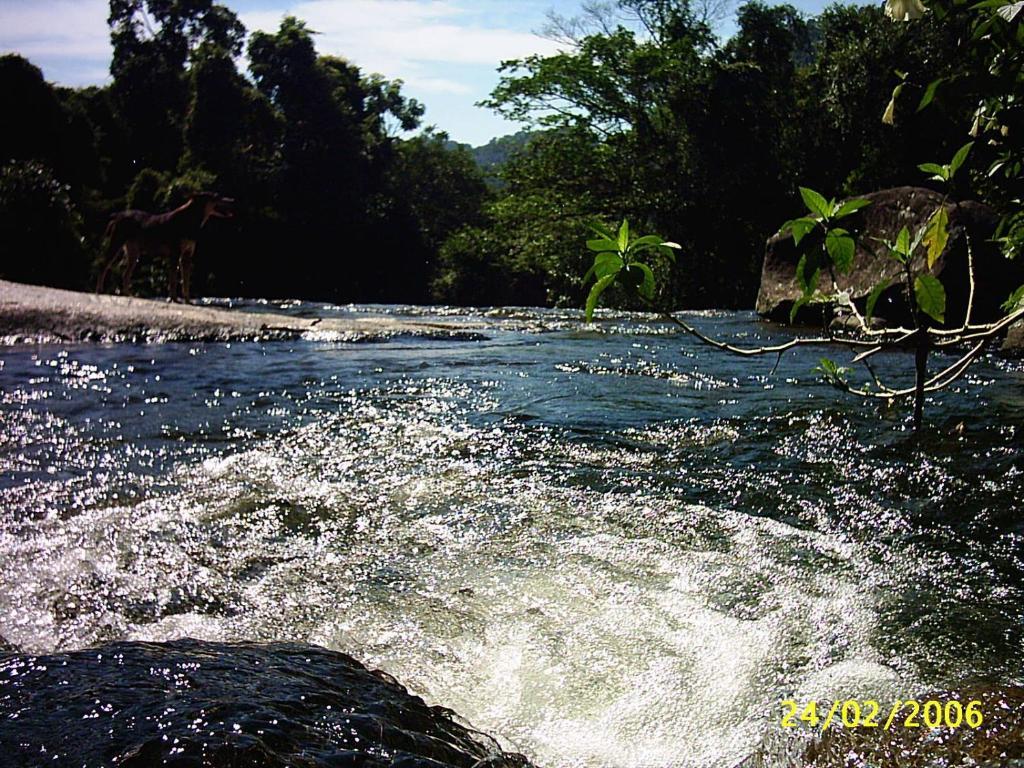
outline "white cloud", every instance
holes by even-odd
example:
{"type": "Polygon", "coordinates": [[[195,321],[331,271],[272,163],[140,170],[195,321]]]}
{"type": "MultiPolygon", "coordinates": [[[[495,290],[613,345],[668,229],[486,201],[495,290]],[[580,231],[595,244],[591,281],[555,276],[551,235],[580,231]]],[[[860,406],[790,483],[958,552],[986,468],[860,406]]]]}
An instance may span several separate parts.
{"type": "MultiPolygon", "coordinates": [[[[555,53],[555,44],[523,31],[486,25],[478,7],[470,11],[455,0],[301,0],[293,3],[283,0],[279,8],[240,14],[248,29],[276,30],[285,14],[297,15],[318,33],[316,40],[319,52],[342,55],[365,70],[420,83],[424,92],[469,93],[469,86],[461,84],[448,73],[424,72],[432,65],[486,65],[491,69],[503,60],[538,53],[555,53]]],[[[49,0],[45,2],[0,0],[0,50],[18,53],[81,81],[85,73],[93,74],[108,64],[111,53],[106,19],[109,5],[105,0],[49,0]]]]}
{"type": "Polygon", "coordinates": [[[469,13],[450,0],[306,0],[283,8],[278,12],[264,11],[242,15],[243,20],[250,29],[275,30],[284,14],[292,14],[307,22],[308,26],[319,33],[316,39],[319,52],[343,55],[366,71],[380,72],[390,77],[404,77],[410,84],[423,64],[497,65],[502,60],[521,57],[534,53],[552,54],[556,49],[555,44],[531,34],[514,30],[458,23],[469,19],[469,13]]]}
{"type": "MultiPolygon", "coordinates": [[[[439,118],[449,126],[477,126],[481,135],[500,129],[499,120],[471,107],[473,101],[486,95],[496,79],[495,70],[500,61],[537,53],[548,55],[557,51],[555,44],[524,31],[539,24],[546,0],[517,0],[515,4],[500,0],[269,0],[260,1],[264,10],[239,13],[248,30],[276,31],[284,15],[296,15],[317,32],[316,43],[319,53],[344,56],[367,73],[376,72],[406,81],[406,93],[426,101],[431,111],[428,120],[439,118]]],[[[110,44],[106,20],[109,9],[107,0],[0,0],[0,52],[18,52],[42,68],[47,78],[65,85],[85,85],[109,82],[110,44]]],[[[219,0],[241,12],[245,0],[219,0]]],[[[467,133],[464,140],[481,138],[467,133]]]]}
{"type": "Polygon", "coordinates": [[[403,81],[407,87],[423,93],[465,95],[473,93],[473,88],[464,83],[444,78],[412,76],[403,81]]]}
{"type": "Polygon", "coordinates": [[[16,52],[31,59],[38,58],[86,59],[92,62],[101,61],[105,66],[110,57],[109,32],[106,21],[109,8],[106,0],[53,0],[52,2],[0,3],[0,49],[6,52],[16,52]]]}

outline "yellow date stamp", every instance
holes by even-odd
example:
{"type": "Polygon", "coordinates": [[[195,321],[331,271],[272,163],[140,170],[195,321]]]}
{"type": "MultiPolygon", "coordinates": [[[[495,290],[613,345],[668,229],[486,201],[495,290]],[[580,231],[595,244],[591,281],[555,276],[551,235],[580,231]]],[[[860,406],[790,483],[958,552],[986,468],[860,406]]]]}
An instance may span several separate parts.
{"type": "Polygon", "coordinates": [[[876,699],[841,699],[830,702],[784,700],[780,702],[782,712],[780,724],[783,728],[795,728],[803,725],[823,732],[832,726],[847,728],[881,728],[886,731],[896,728],[926,728],[931,729],[968,727],[974,729],[979,728],[984,721],[980,700],[971,700],[965,703],[958,700],[896,700],[884,708],[876,699]]]}

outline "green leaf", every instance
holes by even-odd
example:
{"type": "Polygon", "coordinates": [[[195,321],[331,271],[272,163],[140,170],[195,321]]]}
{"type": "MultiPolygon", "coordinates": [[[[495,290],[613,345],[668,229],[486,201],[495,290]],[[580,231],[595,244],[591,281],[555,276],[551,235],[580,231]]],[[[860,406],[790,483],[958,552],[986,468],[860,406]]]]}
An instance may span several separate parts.
{"type": "Polygon", "coordinates": [[[910,245],[908,253],[912,255],[916,253],[924,238],[927,233],[927,223],[926,225],[918,228],[915,236],[910,245]]]}
{"type": "Polygon", "coordinates": [[[882,123],[891,126],[895,125],[895,110],[896,102],[905,84],[901,82],[893,89],[891,97],[883,113],[881,120],[882,123]]]}
{"type": "Polygon", "coordinates": [[[837,228],[829,231],[826,237],[826,249],[839,271],[845,274],[849,272],[853,264],[855,252],[855,241],[846,230],[837,228]]]}
{"type": "Polygon", "coordinates": [[[631,272],[638,269],[642,274],[642,277],[637,289],[641,296],[649,300],[653,299],[655,290],[655,280],[653,272],[648,265],[638,262],[632,262],[626,269],[631,272]]]}
{"type": "Polygon", "coordinates": [[[850,370],[844,367],[839,367],[835,362],[828,358],[821,358],[819,364],[814,370],[815,373],[820,373],[825,379],[829,383],[835,386],[844,387],[848,386],[844,375],[850,370]]]}
{"type": "Polygon", "coordinates": [[[976,24],[971,35],[971,42],[974,43],[983,38],[994,24],[999,15],[994,14],[987,19],[979,24],[976,24]]]}
{"type": "Polygon", "coordinates": [[[811,301],[811,295],[805,294],[796,300],[791,307],[789,318],[790,323],[794,323],[799,310],[804,306],[811,301]]]}
{"type": "Polygon", "coordinates": [[[948,178],[952,178],[965,161],[970,151],[973,146],[973,142],[969,142],[959,149],[953,158],[949,166],[949,171],[948,178]]]}
{"type": "Polygon", "coordinates": [[[616,235],[608,228],[599,222],[595,221],[588,225],[591,230],[602,238],[607,239],[612,241],[616,240],[616,235]]]}
{"type": "Polygon", "coordinates": [[[593,314],[598,300],[607,287],[615,280],[616,275],[605,275],[597,281],[591,289],[586,300],[585,313],[585,321],[588,323],[592,322],[593,314]]]}
{"type": "Polygon", "coordinates": [[[924,92],[917,108],[918,113],[924,109],[933,101],[939,87],[947,78],[939,78],[929,83],[924,92]]]}
{"type": "Polygon", "coordinates": [[[803,238],[812,231],[817,224],[817,220],[807,217],[802,217],[785,223],[780,231],[784,231],[789,230],[793,237],[794,245],[798,245],[803,238]]]}
{"type": "Polygon", "coordinates": [[[945,248],[949,238],[948,225],[948,213],[945,206],[940,206],[928,221],[921,242],[927,246],[927,267],[931,269],[945,248]]]}
{"type": "Polygon", "coordinates": [[[1024,307],[1024,284],[1023,286],[1018,287],[1001,306],[1001,307],[1005,312],[1010,313],[1014,312],[1023,307],[1024,307]]]}
{"type": "Polygon", "coordinates": [[[618,250],[622,252],[626,252],[629,244],[629,225],[627,220],[623,219],[619,229],[617,238],[618,246],[618,250]]]}
{"type": "Polygon", "coordinates": [[[946,304],[946,294],[942,283],[935,277],[929,274],[922,274],[915,278],[914,285],[915,297],[918,308],[939,323],[943,323],[946,304]]]}
{"type": "Polygon", "coordinates": [[[605,238],[598,239],[592,239],[587,241],[587,246],[590,250],[599,252],[604,251],[613,251],[617,250],[617,245],[615,241],[605,238]]]}
{"type": "Polygon", "coordinates": [[[652,234],[637,238],[628,246],[632,250],[637,250],[661,245],[663,240],[660,236],[652,234]]]}
{"type": "Polygon", "coordinates": [[[905,225],[898,234],[896,243],[894,249],[897,253],[907,258],[911,257],[910,238],[910,233],[905,225]]]}
{"type": "Polygon", "coordinates": [[[931,175],[930,178],[939,181],[947,181],[949,177],[949,173],[945,166],[934,163],[925,163],[919,165],[918,168],[922,171],[931,175]]]}
{"type": "Polygon", "coordinates": [[[890,279],[884,279],[873,287],[866,301],[866,319],[870,320],[874,313],[875,306],[882,294],[890,285],[890,279]]]}
{"type": "Polygon", "coordinates": [[[619,272],[623,268],[624,264],[623,260],[617,253],[611,252],[604,252],[596,256],[593,266],[594,273],[598,278],[602,278],[608,275],[613,275],[619,272]]]}
{"type": "Polygon", "coordinates": [[[1020,1],[1007,4],[996,9],[997,14],[1003,18],[1008,22],[1012,23],[1024,7],[1024,0],[1018,0],[1020,1]]]}
{"type": "Polygon", "coordinates": [[[831,212],[831,208],[825,198],[817,192],[811,189],[804,187],[798,187],[803,200],[809,211],[823,219],[827,219],[831,212]]]}
{"type": "Polygon", "coordinates": [[[820,274],[820,268],[813,264],[806,253],[799,259],[796,270],[796,278],[804,296],[808,297],[816,290],[820,274]]]}
{"type": "Polygon", "coordinates": [[[632,255],[647,250],[656,250],[662,255],[666,256],[675,264],[676,258],[675,250],[682,248],[676,243],[663,241],[661,237],[656,235],[649,235],[635,240],[630,246],[628,254],[632,255]]]}
{"type": "Polygon", "coordinates": [[[850,387],[846,380],[846,375],[851,369],[838,367],[834,361],[823,356],[814,370],[815,374],[820,374],[825,381],[834,386],[844,388],[850,387]]]}
{"type": "Polygon", "coordinates": [[[843,218],[867,206],[871,205],[871,201],[861,198],[845,201],[835,213],[834,218],[843,218]]]}
{"type": "Polygon", "coordinates": [[[676,250],[681,250],[681,246],[677,243],[668,241],[662,243],[659,247],[660,252],[671,259],[674,264],[676,261],[676,250]]]}

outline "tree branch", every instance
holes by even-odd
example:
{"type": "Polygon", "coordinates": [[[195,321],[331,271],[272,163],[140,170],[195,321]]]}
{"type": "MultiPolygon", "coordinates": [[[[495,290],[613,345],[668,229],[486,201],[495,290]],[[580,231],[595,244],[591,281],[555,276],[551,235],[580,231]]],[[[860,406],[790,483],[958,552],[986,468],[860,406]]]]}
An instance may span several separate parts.
{"type": "Polygon", "coordinates": [[[707,336],[692,326],[668,312],[661,312],[661,316],[707,345],[739,355],[746,356],[754,356],[766,354],[779,354],[798,346],[823,345],[830,345],[839,344],[858,347],[867,346],[874,346],[874,342],[863,340],[832,336],[812,337],[797,337],[781,344],[761,347],[738,347],[707,336]]]}

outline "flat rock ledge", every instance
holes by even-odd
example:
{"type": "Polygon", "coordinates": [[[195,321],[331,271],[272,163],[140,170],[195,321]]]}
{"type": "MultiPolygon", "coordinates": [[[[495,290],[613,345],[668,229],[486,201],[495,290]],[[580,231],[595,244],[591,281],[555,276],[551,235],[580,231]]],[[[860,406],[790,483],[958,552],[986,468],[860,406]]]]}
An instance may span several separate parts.
{"type": "Polygon", "coordinates": [[[350,342],[383,341],[400,335],[457,340],[471,340],[487,338],[478,332],[482,325],[411,321],[384,317],[336,318],[300,318],[271,313],[260,313],[111,295],[85,293],[4,281],[0,281],[0,343],[163,342],[198,341],[206,342],[294,340],[299,339],[350,342]]]}

